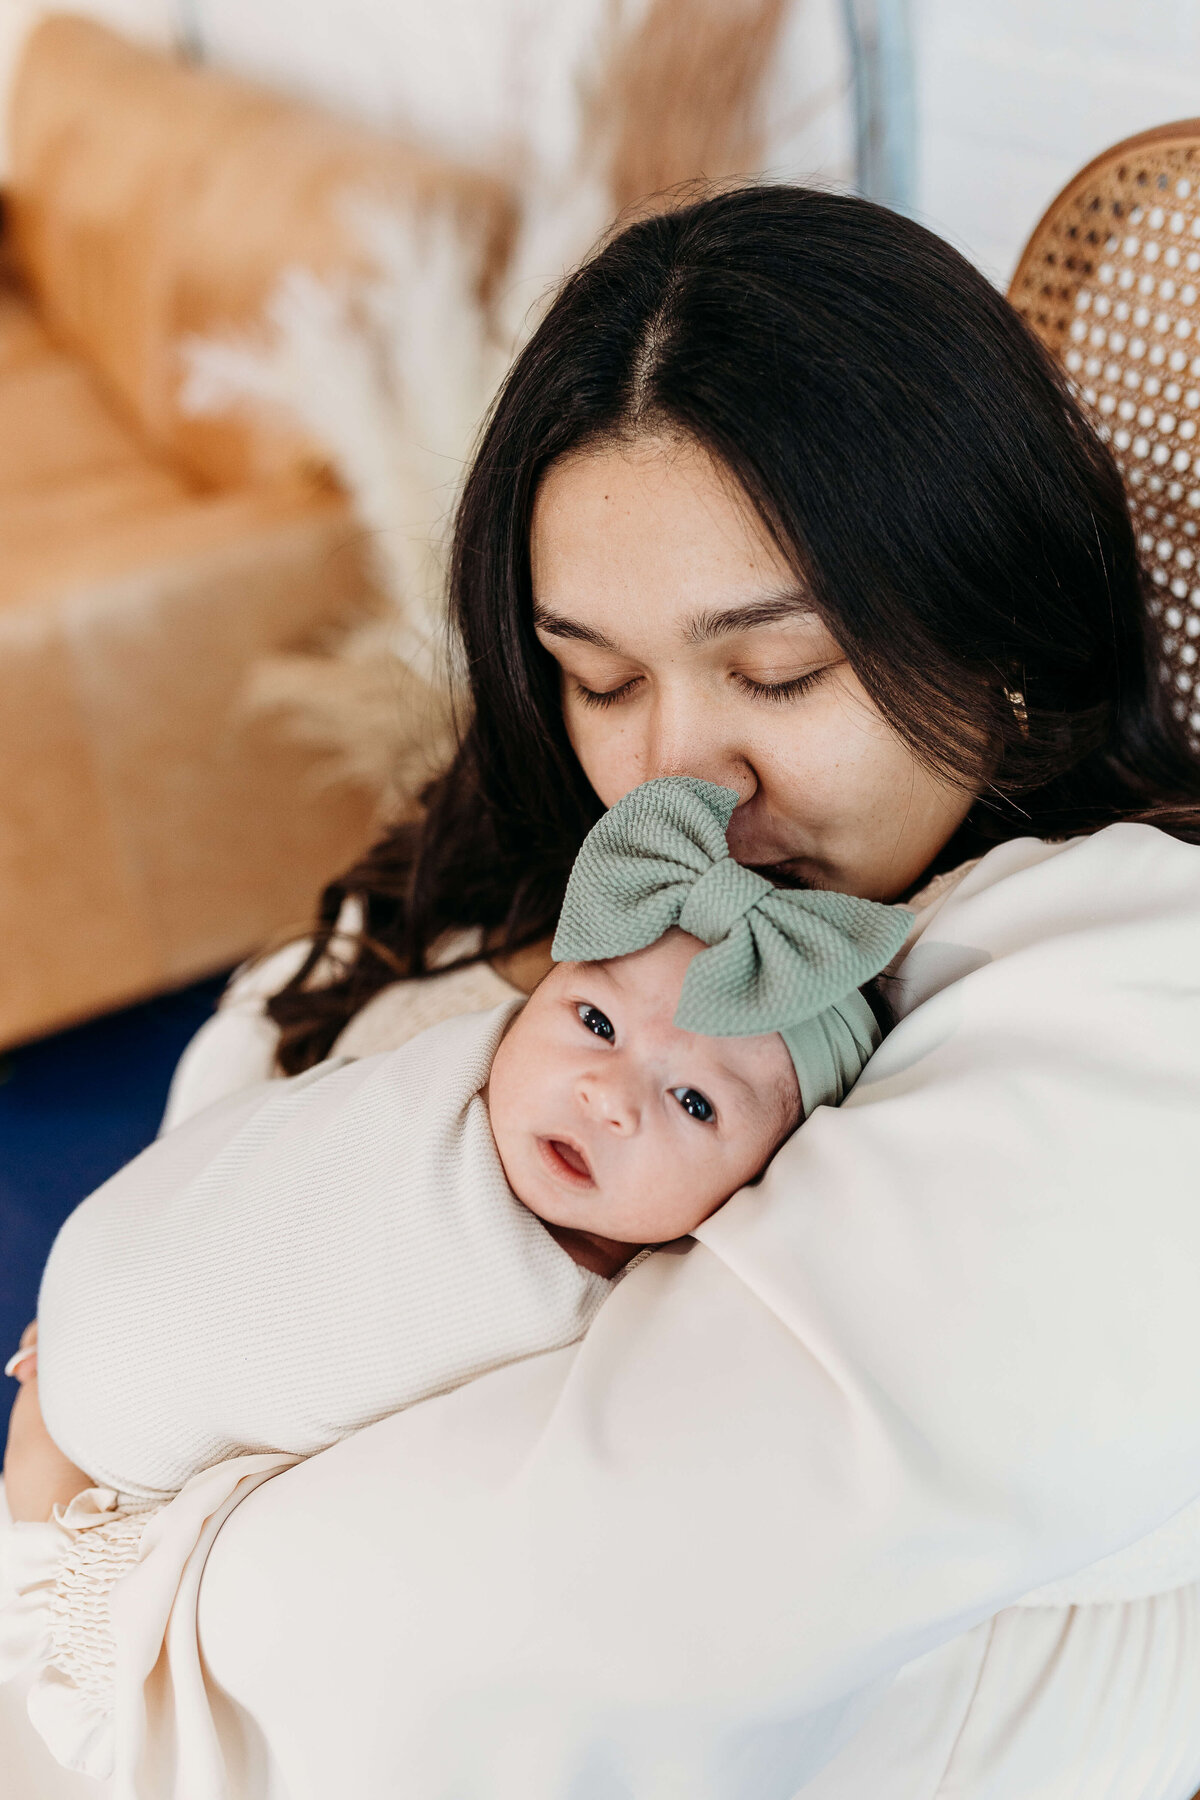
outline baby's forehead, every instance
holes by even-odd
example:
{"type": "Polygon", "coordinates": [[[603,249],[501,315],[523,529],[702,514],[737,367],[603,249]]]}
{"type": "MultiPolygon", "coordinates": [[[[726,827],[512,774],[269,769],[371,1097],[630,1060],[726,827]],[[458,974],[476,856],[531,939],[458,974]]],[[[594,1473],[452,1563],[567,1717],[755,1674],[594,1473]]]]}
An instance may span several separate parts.
{"type": "Polygon", "coordinates": [[[647,979],[668,984],[679,990],[693,958],[705,950],[705,943],[674,925],[651,944],[623,955],[615,956],[586,966],[603,972],[620,985],[635,983],[641,986],[647,979]]]}
{"type": "Polygon", "coordinates": [[[622,1002],[621,1026],[627,1038],[641,1038],[653,1052],[679,1048],[682,1068],[690,1068],[696,1079],[721,1080],[733,1089],[747,1121],[761,1120],[771,1128],[788,1124],[799,1112],[800,1098],[792,1062],[782,1038],[776,1032],[748,1037],[697,1035],[673,1024],[684,972],[693,954],[704,946],[677,930],[643,952],[575,966],[578,979],[622,1002]],[[678,977],[661,984],[647,977],[661,969],[678,977]],[[682,942],[666,944],[671,936],[682,942]]]}

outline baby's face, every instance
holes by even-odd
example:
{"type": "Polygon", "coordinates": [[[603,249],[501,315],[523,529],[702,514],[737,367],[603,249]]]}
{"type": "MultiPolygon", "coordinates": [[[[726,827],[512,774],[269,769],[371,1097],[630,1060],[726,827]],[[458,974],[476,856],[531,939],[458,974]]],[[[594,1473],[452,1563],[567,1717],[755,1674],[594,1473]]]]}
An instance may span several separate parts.
{"type": "Polygon", "coordinates": [[[550,1224],[634,1245],[666,1242],[687,1234],[760,1170],[800,1116],[800,1097],[791,1059],[779,1035],[719,1039],[687,1033],[672,1023],[687,965],[703,945],[674,930],[650,949],[604,963],[559,965],[538,987],[506,1035],[495,1057],[487,1092],[492,1129],[509,1184],[524,1204],[550,1224]]]}

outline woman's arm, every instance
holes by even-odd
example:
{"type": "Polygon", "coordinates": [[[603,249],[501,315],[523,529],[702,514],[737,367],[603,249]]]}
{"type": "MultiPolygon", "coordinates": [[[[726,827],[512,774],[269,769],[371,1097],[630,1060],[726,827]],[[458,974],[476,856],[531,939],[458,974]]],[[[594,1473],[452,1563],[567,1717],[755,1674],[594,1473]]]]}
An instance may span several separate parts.
{"type": "Polygon", "coordinates": [[[181,1055],[172,1078],[160,1131],[166,1133],[218,1102],[275,1076],[279,1031],[265,1012],[265,1002],[299,969],[309,950],[307,938],[287,945],[259,961],[253,961],[236,971],[222,994],[216,1011],[197,1031],[181,1055]]]}
{"type": "MultiPolygon", "coordinates": [[[[303,963],[309,941],[301,939],[238,971],[228,984],[215,1014],[200,1028],[186,1048],[175,1070],[161,1127],[165,1133],[219,1101],[277,1075],[278,1030],[266,1012],[266,1003],[303,963]]],[[[551,966],[548,940],[490,963],[484,962],[411,981],[397,981],[380,990],[350,1022],[336,1051],[357,1057],[397,1047],[428,1026],[464,1011],[488,1009],[519,992],[528,994],[551,966]]],[[[478,945],[478,932],[460,934],[440,946],[443,959],[470,953],[478,945]]],[[[357,905],[348,901],[342,917],[342,929],[350,933],[357,928],[357,905]]]]}
{"type": "Polygon", "coordinates": [[[790,1800],[874,1680],[1052,1577],[1090,1562],[1157,1525],[1200,1491],[1200,1216],[1194,1175],[1200,1102],[1200,854],[1143,827],[1119,827],[1066,847],[1013,843],[991,853],[926,927],[902,970],[898,1026],[841,1112],[816,1116],[787,1146],[764,1181],[710,1220],[693,1246],[653,1257],[618,1287],[581,1346],[511,1368],[375,1427],[266,1486],[229,1520],[210,1556],[199,1611],[206,1663],[282,1765],[294,1800],[330,1791],[346,1743],[354,1743],[359,1800],[398,1790],[543,1800],[604,1788],[790,1800]],[[323,1718],[297,1696],[323,1693],[323,1718]]]}
{"type": "Polygon", "coordinates": [[[38,1522],[48,1520],[56,1504],[64,1506],[89,1484],[88,1476],[60,1451],[44,1425],[38,1398],[36,1345],[37,1327],[35,1322],[22,1333],[21,1348],[29,1353],[12,1370],[19,1387],[10,1413],[4,1462],[4,1492],[9,1515],[15,1522],[38,1522]]]}

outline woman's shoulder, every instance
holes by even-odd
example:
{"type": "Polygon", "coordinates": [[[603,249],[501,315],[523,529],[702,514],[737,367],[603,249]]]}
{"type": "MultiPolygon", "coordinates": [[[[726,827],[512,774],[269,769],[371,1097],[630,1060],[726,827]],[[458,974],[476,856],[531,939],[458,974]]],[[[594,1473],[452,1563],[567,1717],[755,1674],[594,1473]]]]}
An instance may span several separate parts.
{"type": "Polygon", "coordinates": [[[933,883],[909,903],[916,916],[908,940],[888,972],[897,978],[891,996],[901,1016],[975,969],[1020,957],[1023,969],[1034,958],[1044,963],[1047,976],[1103,985],[1119,980],[1118,969],[1137,970],[1156,987],[1178,985],[1180,934],[1200,929],[1200,848],[1148,824],[1123,821],[1086,836],[1054,841],[1030,837],[1011,839],[933,883]]]}
{"type": "Polygon", "coordinates": [[[309,952],[309,939],[300,939],[235,971],[218,1002],[217,1009],[192,1037],[174,1069],[159,1134],[170,1130],[223,1098],[272,1077],[280,1032],[265,1011],[267,1000],[284,986],[300,968],[309,952]]]}
{"type": "Polygon", "coordinates": [[[459,1014],[489,1010],[520,993],[485,961],[477,961],[415,980],[393,982],[375,994],[344,1028],[334,1045],[334,1054],[359,1058],[398,1048],[421,1032],[459,1014]]]}
{"type": "MultiPolygon", "coordinates": [[[[306,937],[245,965],[233,975],[214,1013],[187,1045],[173,1076],[160,1131],[168,1131],[216,1102],[275,1075],[279,1033],[265,1005],[300,968],[310,949],[306,937]]],[[[358,1058],[399,1047],[425,1029],[460,1013],[488,1010],[520,992],[483,960],[462,962],[480,951],[480,933],[463,932],[447,937],[436,946],[433,961],[454,965],[419,979],[395,981],[376,993],[348,1023],[335,1044],[332,1054],[358,1058]]],[[[343,919],[338,924],[347,933],[354,928],[354,921],[343,919]]]]}
{"type": "Polygon", "coordinates": [[[1064,916],[1110,920],[1126,917],[1148,920],[1181,904],[1195,906],[1200,880],[1200,848],[1148,823],[1129,821],[1111,824],[1092,834],[1056,840],[1021,837],[1000,844],[956,872],[951,892],[936,899],[952,898],[956,907],[988,897],[997,909],[1011,904],[1023,911],[1032,895],[1050,910],[1059,908],[1064,916]]]}

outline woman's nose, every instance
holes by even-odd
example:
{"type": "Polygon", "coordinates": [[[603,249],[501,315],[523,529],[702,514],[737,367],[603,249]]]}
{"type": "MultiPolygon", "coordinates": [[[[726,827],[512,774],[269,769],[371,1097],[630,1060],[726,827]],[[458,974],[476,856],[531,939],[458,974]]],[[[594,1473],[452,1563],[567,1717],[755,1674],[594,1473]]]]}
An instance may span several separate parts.
{"type": "Polygon", "coordinates": [[[741,803],[750,798],[757,784],[745,751],[718,708],[705,706],[701,698],[684,690],[660,695],[648,721],[648,737],[645,749],[645,779],[685,774],[735,789],[741,803]]]}

